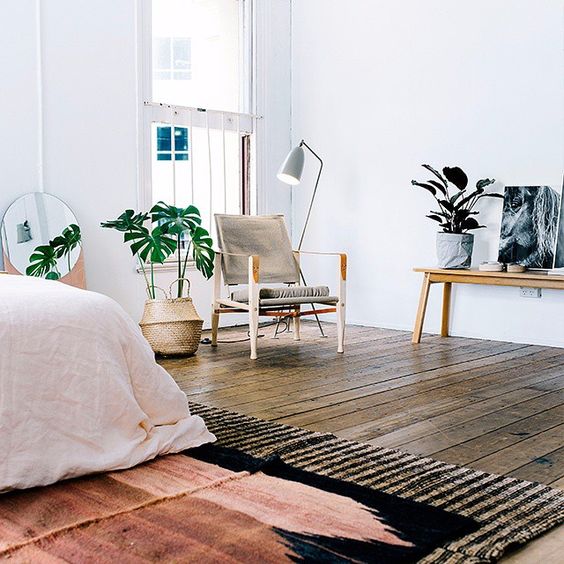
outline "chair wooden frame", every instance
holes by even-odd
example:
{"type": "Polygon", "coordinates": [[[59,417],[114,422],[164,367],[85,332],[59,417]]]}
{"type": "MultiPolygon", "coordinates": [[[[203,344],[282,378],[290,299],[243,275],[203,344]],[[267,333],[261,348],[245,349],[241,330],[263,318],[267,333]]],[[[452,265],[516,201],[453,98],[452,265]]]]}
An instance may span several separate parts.
{"type": "Polygon", "coordinates": [[[292,310],[282,310],[277,306],[260,307],[259,299],[260,283],[260,257],[256,255],[246,255],[216,251],[214,273],[212,313],[211,319],[212,339],[212,346],[217,346],[217,339],[220,315],[226,313],[248,313],[251,350],[250,359],[257,360],[258,326],[260,316],[277,317],[284,316],[293,318],[294,340],[300,340],[300,319],[305,316],[332,313],[337,313],[337,353],[344,353],[346,306],[347,255],[343,253],[300,251],[294,250],[294,255],[299,265],[301,255],[318,255],[339,257],[337,296],[338,300],[335,307],[302,311],[301,306],[297,304],[290,306],[292,310]],[[248,277],[249,299],[248,303],[234,301],[230,299],[221,297],[223,282],[221,266],[222,255],[239,256],[248,258],[248,277]]]}

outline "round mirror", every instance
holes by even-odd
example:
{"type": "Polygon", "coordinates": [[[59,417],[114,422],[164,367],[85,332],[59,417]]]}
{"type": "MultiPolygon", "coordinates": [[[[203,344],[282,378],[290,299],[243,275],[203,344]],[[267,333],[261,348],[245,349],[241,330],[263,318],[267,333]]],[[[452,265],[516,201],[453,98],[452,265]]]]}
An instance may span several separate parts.
{"type": "Polygon", "coordinates": [[[81,257],[81,235],[77,220],[71,209],[60,199],[47,193],[35,192],[24,195],[12,203],[5,213],[1,225],[1,230],[4,267],[9,272],[52,279],[62,279],[69,275],[81,257]]]}

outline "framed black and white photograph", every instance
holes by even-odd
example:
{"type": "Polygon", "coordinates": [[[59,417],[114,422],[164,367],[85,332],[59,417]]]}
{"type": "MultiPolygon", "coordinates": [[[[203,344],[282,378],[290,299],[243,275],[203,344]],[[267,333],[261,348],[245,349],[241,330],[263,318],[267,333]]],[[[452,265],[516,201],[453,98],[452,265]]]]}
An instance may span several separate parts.
{"type": "Polygon", "coordinates": [[[530,268],[549,269],[553,267],[555,256],[555,250],[559,221],[561,195],[550,186],[506,186],[505,191],[501,226],[499,252],[499,261],[505,263],[518,263],[530,268]]]}
{"type": "MultiPolygon", "coordinates": [[[[559,223],[557,235],[556,249],[555,253],[554,268],[564,268],[564,206],[561,201],[559,223]]],[[[563,193],[564,195],[564,178],[563,181],[563,193]]]]}

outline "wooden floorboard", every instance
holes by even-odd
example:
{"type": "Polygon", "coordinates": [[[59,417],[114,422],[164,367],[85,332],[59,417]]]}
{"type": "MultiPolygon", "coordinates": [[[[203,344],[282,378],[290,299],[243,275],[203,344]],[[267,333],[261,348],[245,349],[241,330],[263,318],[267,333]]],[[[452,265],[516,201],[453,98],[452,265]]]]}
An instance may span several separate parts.
{"type": "MultiPolygon", "coordinates": [[[[301,341],[296,342],[288,332],[273,340],[273,326],[261,329],[258,361],[249,360],[249,341],[222,343],[215,349],[203,344],[195,357],[180,359],[164,359],[160,361],[192,400],[265,419],[336,434],[345,438],[430,456],[448,462],[564,488],[564,348],[545,347],[474,339],[425,335],[419,345],[412,345],[410,333],[385,329],[348,326],[346,354],[336,354],[336,332],[333,324],[324,325],[329,338],[321,338],[314,322],[304,322],[301,341]]],[[[529,562],[539,554],[546,554],[548,563],[555,546],[562,548],[562,527],[559,535],[549,535],[544,553],[542,539],[511,558],[510,562],[529,562]]],[[[245,327],[220,330],[220,340],[240,341],[246,337],[245,327]]]]}
{"type": "Polygon", "coordinates": [[[557,427],[559,421],[564,421],[563,391],[559,391],[543,395],[522,403],[451,428],[447,433],[441,432],[432,434],[412,447],[408,442],[400,447],[409,450],[420,450],[424,454],[430,455],[445,461],[465,465],[481,459],[503,449],[539,435],[541,433],[557,427]],[[527,417],[527,412],[532,415],[527,417]]]}

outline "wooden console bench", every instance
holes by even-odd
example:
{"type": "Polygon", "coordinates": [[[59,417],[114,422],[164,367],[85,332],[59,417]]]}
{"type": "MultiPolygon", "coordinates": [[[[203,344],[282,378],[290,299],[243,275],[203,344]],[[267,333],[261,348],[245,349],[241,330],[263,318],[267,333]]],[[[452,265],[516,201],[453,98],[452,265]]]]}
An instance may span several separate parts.
{"type": "Polygon", "coordinates": [[[430,288],[431,284],[444,283],[443,292],[441,332],[441,336],[448,337],[449,325],[451,288],[453,283],[504,286],[509,286],[564,290],[564,275],[549,275],[544,271],[527,271],[523,273],[491,272],[484,272],[476,269],[464,270],[454,270],[426,268],[415,268],[414,271],[423,273],[423,280],[419,304],[412,339],[412,343],[420,343],[430,288]]]}

